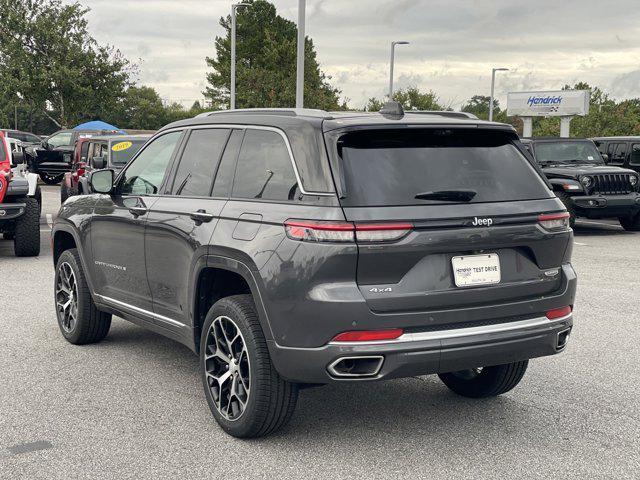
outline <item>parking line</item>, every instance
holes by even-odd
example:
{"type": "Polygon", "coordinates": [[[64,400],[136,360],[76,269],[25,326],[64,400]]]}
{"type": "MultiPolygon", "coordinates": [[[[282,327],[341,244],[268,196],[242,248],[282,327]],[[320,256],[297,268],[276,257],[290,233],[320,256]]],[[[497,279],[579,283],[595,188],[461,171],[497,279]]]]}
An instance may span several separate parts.
{"type": "Polygon", "coordinates": [[[577,242],[574,241],[575,246],[576,245],[583,246],[588,246],[588,244],[577,242]]]}
{"type": "Polygon", "coordinates": [[[579,223],[584,223],[588,224],[599,225],[617,228],[623,228],[619,225],[611,224],[602,222],[588,221],[583,220],[579,223]]]}
{"type": "Polygon", "coordinates": [[[52,219],[52,214],[48,213],[47,212],[46,217],[47,223],[50,229],[51,227],[52,229],[53,217],[52,219]]]}

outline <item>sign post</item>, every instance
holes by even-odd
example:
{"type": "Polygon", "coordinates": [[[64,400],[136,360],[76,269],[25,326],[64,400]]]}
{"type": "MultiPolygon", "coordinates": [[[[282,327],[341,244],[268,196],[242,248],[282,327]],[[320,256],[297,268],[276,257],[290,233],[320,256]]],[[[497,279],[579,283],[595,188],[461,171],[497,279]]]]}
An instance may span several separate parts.
{"type": "Polygon", "coordinates": [[[566,138],[570,136],[570,123],[573,117],[587,115],[589,111],[590,90],[563,90],[561,91],[516,92],[509,93],[507,99],[507,115],[512,116],[520,116],[523,120],[523,137],[532,137],[532,123],[533,117],[561,117],[561,129],[560,136],[566,138]]]}

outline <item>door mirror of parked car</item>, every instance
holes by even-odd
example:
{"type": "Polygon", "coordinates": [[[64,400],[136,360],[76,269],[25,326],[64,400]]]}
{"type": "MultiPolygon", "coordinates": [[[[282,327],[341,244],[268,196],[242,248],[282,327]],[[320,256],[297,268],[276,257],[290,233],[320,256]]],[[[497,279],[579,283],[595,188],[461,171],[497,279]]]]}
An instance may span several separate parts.
{"type": "Polygon", "coordinates": [[[114,171],[110,169],[104,170],[98,170],[91,173],[89,178],[89,182],[94,193],[110,194],[113,189],[114,171]]]}
{"type": "Polygon", "coordinates": [[[24,164],[24,153],[21,151],[13,151],[12,154],[12,161],[13,165],[19,165],[24,164]]]}
{"type": "Polygon", "coordinates": [[[93,157],[92,162],[94,168],[97,169],[104,169],[106,166],[106,158],[103,156],[95,156],[97,157],[93,157]]]}
{"type": "Polygon", "coordinates": [[[609,155],[605,153],[606,154],[602,154],[602,157],[605,163],[608,163],[609,159],[609,155]]]}

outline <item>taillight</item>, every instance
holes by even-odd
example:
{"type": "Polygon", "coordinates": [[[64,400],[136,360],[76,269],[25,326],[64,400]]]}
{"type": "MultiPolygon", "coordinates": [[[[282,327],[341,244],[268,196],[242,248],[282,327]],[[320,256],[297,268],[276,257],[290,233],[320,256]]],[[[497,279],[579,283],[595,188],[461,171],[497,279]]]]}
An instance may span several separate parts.
{"type": "Polygon", "coordinates": [[[570,214],[567,212],[561,212],[563,213],[546,214],[542,214],[538,216],[538,223],[545,229],[551,231],[558,231],[565,230],[569,227],[570,221],[570,214]]]}
{"type": "Polygon", "coordinates": [[[288,237],[296,240],[312,242],[350,242],[354,241],[354,225],[348,222],[326,221],[287,220],[285,223],[285,229],[288,237]]]}
{"type": "Polygon", "coordinates": [[[353,242],[374,243],[396,241],[407,235],[414,226],[410,223],[385,222],[375,223],[358,223],[331,221],[287,220],[284,225],[288,237],[295,240],[314,242],[353,242]]]}
{"type": "Polygon", "coordinates": [[[372,341],[393,340],[398,338],[405,332],[400,328],[396,328],[394,329],[362,331],[350,331],[342,333],[333,338],[332,342],[363,342],[372,341]]]}
{"type": "Polygon", "coordinates": [[[361,224],[355,224],[356,237],[357,241],[364,242],[386,242],[399,240],[408,234],[412,230],[413,225],[409,223],[383,223],[361,224]]]}
{"type": "Polygon", "coordinates": [[[546,312],[546,317],[550,320],[552,320],[560,318],[565,317],[572,313],[572,309],[570,306],[566,306],[560,308],[551,310],[546,312]]]}

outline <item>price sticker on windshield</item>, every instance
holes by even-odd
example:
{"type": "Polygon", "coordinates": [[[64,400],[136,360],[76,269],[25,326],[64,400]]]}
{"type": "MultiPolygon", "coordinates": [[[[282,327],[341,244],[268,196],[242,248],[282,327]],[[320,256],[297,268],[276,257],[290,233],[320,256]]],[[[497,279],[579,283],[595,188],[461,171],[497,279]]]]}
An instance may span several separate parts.
{"type": "Polygon", "coordinates": [[[116,144],[112,147],[112,151],[116,152],[123,151],[128,149],[133,145],[131,141],[127,141],[125,142],[121,142],[116,144]]]}

